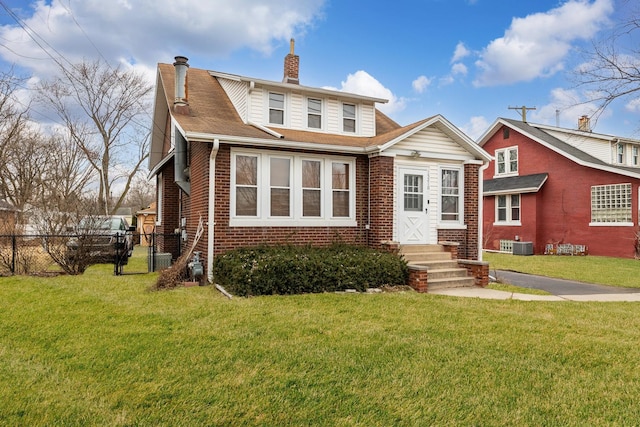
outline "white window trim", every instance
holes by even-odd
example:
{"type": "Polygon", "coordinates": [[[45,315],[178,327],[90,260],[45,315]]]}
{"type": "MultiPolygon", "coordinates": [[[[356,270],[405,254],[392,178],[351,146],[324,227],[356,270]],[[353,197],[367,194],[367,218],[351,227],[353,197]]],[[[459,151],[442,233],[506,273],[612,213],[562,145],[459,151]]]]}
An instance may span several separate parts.
{"type": "Polygon", "coordinates": [[[306,121],[305,125],[307,129],[314,131],[321,131],[325,129],[326,116],[325,111],[325,106],[326,102],[323,98],[315,97],[310,96],[305,98],[306,110],[306,116],[305,114],[306,121]],[[310,116],[309,107],[309,100],[320,100],[320,127],[316,128],[317,127],[310,127],[308,124],[309,114],[310,116]]]}
{"type": "Polygon", "coordinates": [[[266,112],[265,122],[268,126],[281,127],[286,127],[288,122],[289,102],[289,96],[286,95],[288,93],[271,90],[265,91],[266,101],[265,99],[266,107],[266,112]],[[282,124],[270,122],[270,109],[271,111],[270,102],[270,93],[278,94],[283,96],[283,122],[282,124]]]}
{"type": "Polygon", "coordinates": [[[523,213],[522,204],[522,194],[518,193],[513,193],[511,194],[502,194],[494,196],[494,203],[495,213],[493,226],[522,226],[522,217],[523,213]],[[516,221],[511,220],[511,196],[518,195],[519,199],[520,219],[516,221]],[[506,196],[506,205],[507,221],[499,221],[498,208],[498,196],[506,196]]]}
{"type": "MultiPolygon", "coordinates": [[[[597,227],[633,227],[635,224],[631,221],[611,222],[607,222],[597,221],[599,222],[590,221],[588,226],[597,227]]],[[[628,183],[622,183],[618,184],[614,184],[594,185],[590,187],[590,193],[594,187],[610,187],[624,185],[629,185],[630,187],[629,196],[630,200],[629,201],[630,204],[629,211],[632,217],[633,215],[633,191],[632,184],[628,183]]],[[[593,195],[591,192],[590,197],[590,217],[593,218],[593,195]]]]}
{"type": "Polygon", "coordinates": [[[462,167],[448,166],[441,166],[438,170],[438,203],[437,226],[440,229],[467,229],[466,224],[464,224],[464,196],[465,192],[464,183],[464,171],[462,167]],[[442,190],[442,172],[445,170],[453,170],[458,172],[458,191],[459,205],[458,220],[442,220],[442,199],[443,195],[442,190]]]}
{"type": "Polygon", "coordinates": [[[346,102],[340,102],[340,130],[342,134],[349,135],[359,135],[359,131],[360,121],[359,117],[360,109],[358,103],[346,102]],[[352,105],[355,107],[354,118],[348,118],[344,117],[344,104],[348,105],[352,105]],[[344,118],[348,119],[352,119],[355,121],[354,128],[354,132],[349,132],[344,130],[344,118]]]}
{"type": "Polygon", "coordinates": [[[518,146],[511,146],[501,149],[495,150],[494,157],[495,155],[495,161],[494,177],[517,176],[519,173],[520,167],[520,163],[518,146]],[[513,150],[516,150],[517,164],[518,170],[514,171],[510,171],[510,163],[508,153],[513,150]],[[498,153],[504,152],[505,164],[505,173],[499,173],[498,166],[498,153]]]}
{"type": "Polygon", "coordinates": [[[230,193],[229,210],[230,218],[229,227],[328,227],[357,227],[356,214],[356,163],[355,158],[334,156],[326,157],[309,154],[298,154],[286,152],[255,150],[257,149],[240,149],[232,148],[231,153],[230,193]],[[258,156],[258,204],[256,217],[236,216],[235,211],[235,164],[237,155],[258,156]],[[292,159],[291,204],[291,217],[269,217],[269,161],[271,157],[292,159]],[[302,217],[302,160],[320,160],[322,165],[321,174],[321,217],[302,217]],[[350,169],[349,184],[349,217],[332,217],[332,163],[347,163],[350,169]]]}

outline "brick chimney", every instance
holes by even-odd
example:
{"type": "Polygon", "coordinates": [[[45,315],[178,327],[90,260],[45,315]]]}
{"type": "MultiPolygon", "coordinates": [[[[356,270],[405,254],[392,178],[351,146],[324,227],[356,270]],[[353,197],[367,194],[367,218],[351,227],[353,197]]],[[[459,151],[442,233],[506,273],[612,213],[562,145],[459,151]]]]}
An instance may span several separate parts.
{"type": "Polygon", "coordinates": [[[590,123],[590,118],[586,115],[582,115],[578,120],[578,130],[587,132],[591,132],[590,123]]]}
{"type": "Polygon", "coordinates": [[[187,71],[189,67],[188,58],[181,56],[176,56],[173,64],[175,68],[175,87],[174,110],[176,113],[185,114],[189,114],[188,91],[188,84],[187,71]]]}
{"type": "Polygon", "coordinates": [[[285,57],[284,62],[284,72],[283,83],[299,84],[299,56],[294,54],[294,40],[293,37],[290,41],[290,53],[285,57]]]}

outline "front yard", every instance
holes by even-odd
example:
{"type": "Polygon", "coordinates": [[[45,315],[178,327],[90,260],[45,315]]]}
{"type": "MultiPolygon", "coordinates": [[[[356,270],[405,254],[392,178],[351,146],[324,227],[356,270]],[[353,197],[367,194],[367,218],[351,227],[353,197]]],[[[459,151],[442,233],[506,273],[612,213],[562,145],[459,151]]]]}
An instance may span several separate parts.
{"type": "Polygon", "coordinates": [[[631,303],[555,303],[461,299],[409,292],[373,294],[323,294],[226,299],[212,287],[179,288],[173,291],[147,292],[157,275],[112,276],[112,266],[92,266],[83,276],[46,278],[0,277],[0,425],[335,425],[339,426],[448,425],[624,425],[639,419],[640,372],[634,366],[640,355],[640,304],[631,303]]]}

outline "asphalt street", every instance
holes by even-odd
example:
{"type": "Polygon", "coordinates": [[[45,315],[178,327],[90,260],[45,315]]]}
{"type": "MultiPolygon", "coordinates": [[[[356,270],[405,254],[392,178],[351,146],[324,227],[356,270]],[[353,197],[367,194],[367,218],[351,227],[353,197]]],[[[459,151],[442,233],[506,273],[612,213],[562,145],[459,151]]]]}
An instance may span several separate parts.
{"type": "Polygon", "coordinates": [[[525,288],[541,289],[557,296],[568,295],[581,295],[612,294],[639,293],[639,289],[615,287],[603,285],[586,283],[526,274],[509,271],[497,270],[495,274],[498,281],[525,288]]]}

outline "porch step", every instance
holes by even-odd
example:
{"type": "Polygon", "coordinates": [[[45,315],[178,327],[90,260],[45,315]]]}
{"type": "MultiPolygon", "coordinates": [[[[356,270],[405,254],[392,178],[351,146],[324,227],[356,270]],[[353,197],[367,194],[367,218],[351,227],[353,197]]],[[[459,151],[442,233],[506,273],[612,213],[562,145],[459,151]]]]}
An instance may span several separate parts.
{"type": "Polygon", "coordinates": [[[472,277],[459,277],[447,278],[433,279],[432,280],[430,276],[428,284],[428,291],[451,288],[468,287],[475,287],[475,279],[472,277]]]}
{"type": "Polygon", "coordinates": [[[444,250],[443,245],[402,245],[399,251],[407,262],[409,266],[418,266],[428,269],[428,290],[432,290],[462,287],[471,287],[475,286],[475,278],[468,276],[467,269],[458,267],[458,261],[451,258],[451,253],[444,250]]]}

